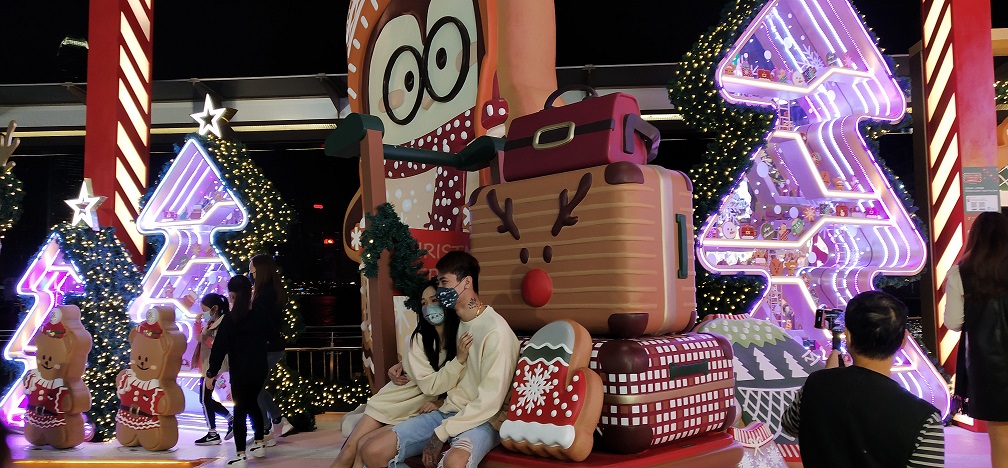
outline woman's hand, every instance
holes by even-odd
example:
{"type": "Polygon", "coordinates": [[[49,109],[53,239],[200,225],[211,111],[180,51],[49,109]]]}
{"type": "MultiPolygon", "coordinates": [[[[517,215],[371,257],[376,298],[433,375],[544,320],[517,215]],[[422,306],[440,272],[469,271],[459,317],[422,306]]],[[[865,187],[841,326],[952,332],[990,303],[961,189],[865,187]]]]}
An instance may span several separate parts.
{"type": "Polygon", "coordinates": [[[444,403],[444,399],[439,399],[434,401],[424,403],[419,410],[420,413],[426,413],[434,411],[439,409],[444,403]]]}
{"type": "Polygon", "coordinates": [[[458,344],[456,357],[460,364],[465,364],[467,360],[468,356],[468,351],[472,344],[472,338],[471,334],[467,332],[460,338],[458,344]]]}
{"type": "Polygon", "coordinates": [[[402,363],[400,362],[394,365],[389,369],[387,374],[391,382],[398,386],[406,385],[409,381],[409,377],[404,373],[402,363]]]}

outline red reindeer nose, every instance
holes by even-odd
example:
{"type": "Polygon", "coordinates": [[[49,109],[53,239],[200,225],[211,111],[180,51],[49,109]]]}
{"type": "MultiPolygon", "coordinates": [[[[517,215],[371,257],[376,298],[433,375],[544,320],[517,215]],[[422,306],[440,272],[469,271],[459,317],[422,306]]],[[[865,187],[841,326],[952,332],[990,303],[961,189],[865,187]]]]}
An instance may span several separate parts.
{"type": "Polygon", "coordinates": [[[553,283],[548,273],[540,269],[532,269],[526,273],[522,281],[521,291],[524,302],[530,306],[535,307],[540,307],[546,304],[550,300],[553,289],[553,283]]]}

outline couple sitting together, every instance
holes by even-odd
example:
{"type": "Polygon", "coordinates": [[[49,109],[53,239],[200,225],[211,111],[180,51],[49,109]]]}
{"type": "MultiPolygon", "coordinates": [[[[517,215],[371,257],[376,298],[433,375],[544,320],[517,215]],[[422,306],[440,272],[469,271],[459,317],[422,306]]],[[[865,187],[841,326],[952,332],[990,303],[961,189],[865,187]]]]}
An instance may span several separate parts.
{"type": "Polygon", "coordinates": [[[476,467],[485,455],[499,443],[498,430],[506,415],[504,409],[519,352],[519,341],[505,320],[478,297],[479,264],[469,253],[454,251],[445,255],[436,265],[439,275],[423,292],[421,298],[422,312],[400,369],[396,366],[389,372],[396,377],[368,401],[363,417],[347,438],[333,466],[352,467],[358,459],[369,467],[404,466],[407,458],[422,454],[424,466],[476,467]],[[450,443],[449,449],[442,455],[445,443],[450,443]]]}

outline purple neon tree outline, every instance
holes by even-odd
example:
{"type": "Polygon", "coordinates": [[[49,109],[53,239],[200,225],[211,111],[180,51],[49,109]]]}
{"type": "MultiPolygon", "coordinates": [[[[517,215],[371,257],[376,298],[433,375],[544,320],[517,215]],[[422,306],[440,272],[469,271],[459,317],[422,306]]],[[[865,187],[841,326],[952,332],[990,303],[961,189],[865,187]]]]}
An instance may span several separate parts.
{"type": "MultiPolygon", "coordinates": [[[[906,99],[854,9],[844,0],[780,0],[767,3],[717,65],[714,77],[726,102],[790,110],[778,101],[797,101],[808,111],[809,123],[797,131],[789,129],[789,110],[778,110],[778,127],[767,136],[766,145],[753,152],[754,164],[746,171],[735,190],[747,189],[757,207],[794,213],[815,206],[817,210],[803,220],[812,225],[794,230],[795,239],[782,240],[756,232],[752,239],[723,239],[722,228],[732,195],[725,198],[719,211],[707,220],[698,239],[698,258],[707,270],[725,274],[741,273],[766,277],[767,289],[750,313],[758,318],[772,318],[782,298],[794,308],[796,326],[810,331],[816,306],[843,307],[854,294],[873,289],[872,281],[878,274],[911,276],[922,270],[927,250],[910,217],[861,136],[857,124],[866,119],[897,121],[905,115],[906,99]],[[792,80],[734,74],[735,59],[752,40],[759,41],[774,69],[797,70],[792,80]],[[804,254],[807,263],[810,251],[818,250],[819,257],[792,272],[769,272],[765,263],[749,264],[758,248],[765,253],[783,250],[804,254]],[[794,182],[801,195],[779,189],[767,176],[764,158],[777,163],[776,169],[794,182]],[[801,73],[811,64],[818,64],[810,75],[801,73]],[[847,209],[860,216],[837,216],[847,209]],[[833,59],[822,63],[819,52],[833,59]],[[730,256],[733,264],[718,264],[730,256]]],[[[946,413],[948,390],[924,353],[910,337],[896,360],[894,378],[921,396],[927,396],[946,413]]]]}
{"type": "MultiPolygon", "coordinates": [[[[195,335],[195,322],[201,319],[200,299],[207,293],[226,294],[225,286],[228,279],[235,274],[234,269],[213,242],[218,232],[243,230],[247,224],[249,216],[244,204],[225,183],[221,172],[207,152],[195,138],[189,138],[182,148],[139,215],[137,221],[138,231],[145,235],[160,235],[165,239],[165,243],[153,260],[141,283],[142,293],[130,304],[129,313],[131,320],[139,322],[150,308],[162,305],[174,307],[176,311],[176,323],[187,337],[187,348],[184,359],[191,357],[198,339],[195,335]]],[[[185,362],[177,380],[183,388],[198,392],[199,372],[188,370],[185,362]]],[[[230,396],[227,387],[218,389],[221,395],[230,396]]],[[[201,414],[196,425],[204,427],[201,414]]],[[[189,426],[181,420],[179,426],[189,426]]]]}
{"type": "Polygon", "coordinates": [[[3,415],[3,422],[9,425],[23,427],[24,408],[22,404],[25,397],[21,379],[31,370],[36,368],[34,337],[53,309],[65,304],[66,296],[84,293],[84,279],[77,267],[72,264],[63,252],[58,234],[53,233],[30,263],[17,283],[16,290],[19,295],[33,297],[33,302],[25,317],[4,349],[4,359],[20,361],[24,365],[24,369],[0,402],[0,411],[3,415]]]}

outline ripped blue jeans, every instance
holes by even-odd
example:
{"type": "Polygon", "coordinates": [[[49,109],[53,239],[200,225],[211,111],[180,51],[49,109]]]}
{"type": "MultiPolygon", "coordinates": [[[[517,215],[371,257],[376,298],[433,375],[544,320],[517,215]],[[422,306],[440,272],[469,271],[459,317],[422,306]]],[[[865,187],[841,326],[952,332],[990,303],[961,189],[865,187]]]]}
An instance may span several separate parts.
{"type": "MultiPolygon", "coordinates": [[[[454,416],[456,413],[445,413],[438,410],[418,415],[392,427],[397,436],[398,450],[396,455],[389,463],[389,468],[406,467],[405,460],[410,457],[422,454],[424,448],[436,429],[444,419],[454,416]]],[[[466,468],[476,468],[485,455],[500,443],[499,434],[489,423],[484,423],[452,438],[449,442],[450,446],[468,451],[470,455],[466,468]]],[[[438,466],[443,466],[443,455],[438,466]]]]}

